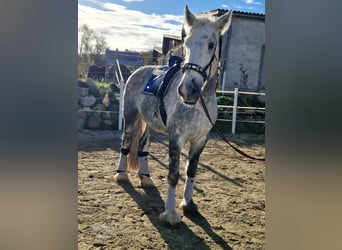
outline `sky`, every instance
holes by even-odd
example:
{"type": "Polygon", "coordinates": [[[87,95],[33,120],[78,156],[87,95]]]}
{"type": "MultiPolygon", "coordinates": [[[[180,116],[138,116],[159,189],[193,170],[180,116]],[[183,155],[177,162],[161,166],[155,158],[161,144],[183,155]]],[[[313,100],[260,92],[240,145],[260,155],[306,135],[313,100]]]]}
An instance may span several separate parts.
{"type": "MultiPolygon", "coordinates": [[[[195,14],[220,8],[225,9],[265,14],[265,0],[176,0],[112,0],[78,0],[78,25],[79,29],[84,24],[86,24],[99,35],[103,35],[107,42],[107,46],[113,50],[117,49],[122,50],[138,51],[138,52],[151,50],[155,47],[161,47],[163,34],[180,36],[183,19],[184,6],[187,4],[191,12],[195,14]]],[[[80,32],[79,34],[79,42],[80,40],[80,32]]]]}

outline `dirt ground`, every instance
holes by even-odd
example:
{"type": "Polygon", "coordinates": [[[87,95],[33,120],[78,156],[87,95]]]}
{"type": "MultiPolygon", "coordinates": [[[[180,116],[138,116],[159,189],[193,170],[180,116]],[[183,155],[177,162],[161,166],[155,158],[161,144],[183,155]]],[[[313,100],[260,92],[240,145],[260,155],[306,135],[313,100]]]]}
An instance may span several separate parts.
{"type": "MultiPolygon", "coordinates": [[[[182,217],[181,223],[175,227],[169,227],[160,223],[158,217],[163,210],[167,187],[168,144],[167,137],[159,134],[153,134],[150,155],[150,169],[156,188],[144,189],[140,187],[139,179],[136,173],[130,173],[131,183],[118,185],[114,180],[115,171],[119,156],[120,141],[121,131],[91,131],[85,130],[79,133],[78,166],[78,245],[79,249],[203,249],[265,249],[265,163],[247,159],[236,153],[217,136],[212,134],[201,156],[195,184],[194,199],[199,208],[199,214],[195,216],[185,216],[181,210],[177,209],[182,217]]],[[[233,143],[249,154],[259,157],[265,157],[264,135],[245,135],[227,136],[233,143]]],[[[181,163],[181,178],[176,190],[177,205],[181,202],[185,175],[184,168],[187,149],[182,150],[181,163]]]]}

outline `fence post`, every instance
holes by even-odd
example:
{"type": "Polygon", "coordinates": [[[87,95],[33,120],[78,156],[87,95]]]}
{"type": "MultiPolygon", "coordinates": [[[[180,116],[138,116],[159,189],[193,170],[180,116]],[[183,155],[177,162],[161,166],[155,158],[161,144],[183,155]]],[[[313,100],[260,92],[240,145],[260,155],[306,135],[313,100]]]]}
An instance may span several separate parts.
{"type": "MultiPolygon", "coordinates": [[[[118,129],[121,130],[122,130],[122,107],[123,93],[124,81],[121,70],[118,59],[116,59],[116,61],[120,75],[120,93],[119,108],[119,112],[118,125],[118,129]]],[[[116,76],[118,79],[117,73],[116,71],[116,76]]]]}
{"type": "Polygon", "coordinates": [[[232,134],[235,134],[236,124],[237,107],[238,101],[238,88],[234,88],[234,100],[233,109],[232,126],[232,134]]]}
{"type": "Polygon", "coordinates": [[[224,92],[223,92],[225,89],[226,73],[226,70],[224,70],[223,74],[222,83],[222,87],[221,85],[222,91],[221,89],[223,96],[224,94],[224,92]]]}

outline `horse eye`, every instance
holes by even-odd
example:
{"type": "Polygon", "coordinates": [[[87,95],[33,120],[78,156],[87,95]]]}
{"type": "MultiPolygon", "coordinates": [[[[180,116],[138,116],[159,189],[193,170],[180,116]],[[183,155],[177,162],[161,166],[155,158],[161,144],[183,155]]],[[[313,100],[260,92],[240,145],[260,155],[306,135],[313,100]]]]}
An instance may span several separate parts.
{"type": "Polygon", "coordinates": [[[212,42],[211,41],[208,45],[208,49],[210,49],[210,50],[214,48],[214,43],[212,42]]]}

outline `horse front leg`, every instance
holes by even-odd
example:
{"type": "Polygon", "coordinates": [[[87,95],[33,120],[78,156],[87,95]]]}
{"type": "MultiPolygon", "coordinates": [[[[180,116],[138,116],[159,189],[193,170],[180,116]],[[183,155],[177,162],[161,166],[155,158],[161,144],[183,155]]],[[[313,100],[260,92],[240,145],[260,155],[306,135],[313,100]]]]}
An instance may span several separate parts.
{"type": "Polygon", "coordinates": [[[189,156],[186,169],[187,170],[187,174],[185,182],[183,195],[183,199],[180,205],[180,207],[184,209],[183,210],[184,214],[196,214],[198,207],[194,202],[193,199],[193,193],[195,177],[200,156],[206,144],[207,140],[206,138],[202,138],[204,139],[194,142],[190,142],[189,156]]]}
{"type": "Polygon", "coordinates": [[[175,191],[179,180],[179,162],[181,150],[182,145],[179,139],[174,137],[172,139],[170,136],[169,145],[169,162],[168,185],[168,189],[167,198],[165,202],[165,212],[161,213],[159,217],[161,221],[167,223],[171,225],[175,225],[179,223],[181,219],[180,215],[176,211],[175,191]]]}

